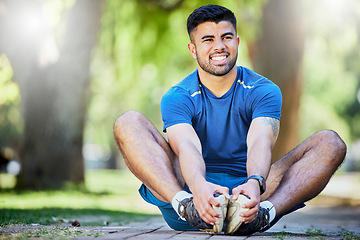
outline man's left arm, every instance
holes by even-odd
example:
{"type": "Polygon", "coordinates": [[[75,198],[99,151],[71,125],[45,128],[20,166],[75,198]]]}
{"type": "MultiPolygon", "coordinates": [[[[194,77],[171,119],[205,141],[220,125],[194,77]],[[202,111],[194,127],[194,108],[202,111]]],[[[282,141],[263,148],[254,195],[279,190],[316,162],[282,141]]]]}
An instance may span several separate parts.
{"type": "MultiPolygon", "coordinates": [[[[255,175],[260,175],[266,180],[269,173],[271,162],[271,151],[277,139],[279,131],[279,120],[271,117],[259,117],[252,120],[247,137],[247,145],[248,149],[247,154],[247,171],[248,177],[255,175]]],[[[259,209],[260,195],[260,188],[258,180],[254,179],[249,179],[246,183],[234,189],[232,193],[235,200],[240,193],[250,197],[251,201],[246,206],[251,209],[244,213],[243,216],[245,222],[250,222],[256,218],[259,209]]]]}

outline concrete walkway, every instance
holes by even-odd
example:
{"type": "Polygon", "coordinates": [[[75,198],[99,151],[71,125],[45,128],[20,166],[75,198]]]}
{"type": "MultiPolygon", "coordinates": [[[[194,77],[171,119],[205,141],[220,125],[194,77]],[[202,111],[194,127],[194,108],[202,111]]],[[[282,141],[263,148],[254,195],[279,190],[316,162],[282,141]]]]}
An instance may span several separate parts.
{"type": "MultiPolygon", "coordinates": [[[[156,217],[150,221],[144,222],[132,223],[124,226],[116,227],[80,227],[79,229],[90,231],[95,231],[101,235],[95,239],[208,239],[214,240],[233,239],[360,239],[360,206],[332,207],[308,206],[307,207],[283,218],[274,226],[266,232],[244,237],[234,236],[229,236],[222,234],[213,235],[202,232],[196,232],[172,231],[160,217],[156,217]]],[[[79,237],[78,239],[94,239],[94,236],[79,237]]]]}
{"type": "MultiPolygon", "coordinates": [[[[154,218],[150,221],[134,223],[119,227],[114,227],[82,228],[87,230],[96,231],[103,235],[96,239],[197,239],[209,239],[213,240],[234,239],[331,239],[356,239],[360,240],[360,175],[358,173],[333,177],[321,195],[308,203],[306,207],[284,217],[279,222],[266,232],[244,237],[229,236],[222,234],[213,235],[202,232],[194,232],[172,231],[166,224],[161,217],[154,218]]],[[[78,239],[90,239],[95,237],[87,236],[78,239]]]]}

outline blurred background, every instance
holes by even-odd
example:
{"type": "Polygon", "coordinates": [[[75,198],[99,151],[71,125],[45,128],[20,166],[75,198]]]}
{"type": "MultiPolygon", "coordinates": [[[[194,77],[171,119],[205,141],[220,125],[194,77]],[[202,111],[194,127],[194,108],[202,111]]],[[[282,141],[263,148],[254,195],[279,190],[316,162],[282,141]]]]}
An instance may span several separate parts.
{"type": "Polygon", "coordinates": [[[325,129],[334,129],[348,145],[348,155],[339,173],[351,173],[360,171],[360,3],[356,0],[240,0],[236,1],[145,0],[0,0],[0,187],[11,189],[58,189],[69,183],[83,187],[87,170],[102,169],[126,169],[113,137],[113,124],[117,117],[129,110],[136,110],[145,114],[161,132],[162,125],[159,106],[161,97],[170,87],[196,69],[196,63],[189,53],[187,47],[186,19],[195,8],[207,4],[218,4],[230,8],[237,17],[240,40],[238,64],[254,70],[275,82],[282,90],[284,103],[282,111],[281,132],[273,154],[275,160],[315,132],[325,129]]]}

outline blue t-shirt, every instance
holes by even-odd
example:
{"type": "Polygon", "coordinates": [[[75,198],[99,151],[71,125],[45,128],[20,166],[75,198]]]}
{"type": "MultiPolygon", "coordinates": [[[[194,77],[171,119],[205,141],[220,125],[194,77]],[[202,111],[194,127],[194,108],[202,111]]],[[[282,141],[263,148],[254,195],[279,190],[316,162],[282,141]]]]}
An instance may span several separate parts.
{"type": "Polygon", "coordinates": [[[246,176],[247,143],[246,145],[247,134],[252,120],[258,117],[269,117],[280,119],[282,99],[281,92],[278,86],[266,78],[244,67],[237,67],[237,77],[229,91],[220,97],[216,96],[202,84],[199,79],[197,70],[188,76],[179,83],[169,89],[163,97],[161,101],[161,110],[164,126],[163,130],[173,125],[180,123],[187,123],[192,125],[200,139],[207,172],[223,172],[239,176],[246,176]]]}

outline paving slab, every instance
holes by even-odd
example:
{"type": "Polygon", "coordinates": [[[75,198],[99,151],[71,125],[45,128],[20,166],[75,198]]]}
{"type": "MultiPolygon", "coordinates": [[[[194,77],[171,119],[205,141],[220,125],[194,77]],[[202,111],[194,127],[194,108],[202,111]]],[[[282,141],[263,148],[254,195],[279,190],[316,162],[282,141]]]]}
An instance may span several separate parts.
{"type": "MultiPolygon", "coordinates": [[[[360,206],[344,207],[329,207],[309,206],[305,208],[284,217],[274,226],[266,232],[262,233],[258,233],[251,236],[232,236],[221,234],[216,235],[198,231],[175,231],[170,229],[161,217],[155,217],[149,221],[143,222],[132,223],[119,227],[79,227],[81,228],[100,232],[104,234],[96,239],[127,239],[131,240],[138,239],[170,239],[174,240],[178,239],[185,240],[189,239],[200,240],[239,240],[246,239],[250,240],[263,239],[287,239],[291,240],[304,239],[360,239],[360,206]]],[[[77,239],[95,239],[92,235],[88,237],[82,237],[77,239]]]]}
{"type": "Polygon", "coordinates": [[[7,232],[0,239],[7,239],[6,236],[13,237],[17,236],[22,232],[29,232],[29,237],[34,238],[41,239],[36,233],[37,230],[51,231],[51,228],[57,228],[64,232],[68,231],[72,232],[81,231],[85,233],[74,239],[99,239],[103,240],[124,239],[132,240],[137,239],[171,239],[175,240],[178,239],[185,240],[190,239],[201,240],[205,239],[216,240],[232,240],[236,239],[240,240],[245,239],[253,240],[260,239],[344,239],[360,239],[360,205],[348,206],[343,206],[339,205],[333,206],[325,206],[309,204],[308,206],[284,217],[275,225],[265,233],[258,233],[251,236],[231,236],[222,234],[210,234],[198,231],[175,231],[169,228],[161,216],[156,216],[145,222],[135,222],[120,226],[103,226],[87,227],[89,226],[73,227],[64,225],[54,226],[29,225],[25,226],[10,226],[0,229],[3,232],[7,232]]]}
{"type": "MultiPolygon", "coordinates": [[[[331,207],[309,206],[294,213],[288,215],[283,218],[274,226],[266,232],[262,233],[258,233],[251,236],[229,236],[222,233],[214,235],[198,231],[175,231],[170,229],[161,217],[154,218],[150,221],[142,223],[132,223],[117,229],[111,229],[117,232],[109,233],[97,239],[185,239],[200,239],[220,240],[247,239],[251,240],[262,239],[351,239],[360,239],[360,206],[342,206],[331,207]]],[[[102,231],[109,231],[111,228],[98,228],[102,231]]]]}

